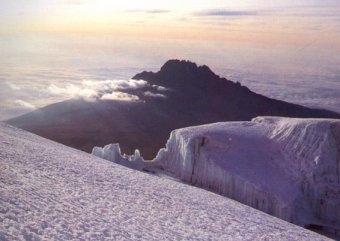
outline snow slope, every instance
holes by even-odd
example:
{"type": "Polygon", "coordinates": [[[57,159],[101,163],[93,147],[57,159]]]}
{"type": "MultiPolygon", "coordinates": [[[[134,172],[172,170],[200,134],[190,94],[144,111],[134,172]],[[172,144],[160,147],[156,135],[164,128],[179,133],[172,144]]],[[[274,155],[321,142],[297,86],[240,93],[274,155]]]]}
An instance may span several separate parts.
{"type": "MultiPolygon", "coordinates": [[[[172,132],[165,149],[160,150],[157,157],[151,163],[145,163],[144,169],[153,164],[186,182],[208,189],[285,220],[304,226],[319,226],[329,232],[340,234],[340,120],[312,119],[301,119],[266,117],[258,117],[249,122],[227,122],[180,129],[172,132]]],[[[133,165],[133,157],[130,157],[130,166],[133,165]]],[[[140,160],[135,165],[141,166],[140,160]]]]}
{"type": "Polygon", "coordinates": [[[327,240],[327,238],[268,215],[229,199],[198,188],[129,169],[113,163],[50,141],[4,124],[0,124],[0,240],[327,240]]]}

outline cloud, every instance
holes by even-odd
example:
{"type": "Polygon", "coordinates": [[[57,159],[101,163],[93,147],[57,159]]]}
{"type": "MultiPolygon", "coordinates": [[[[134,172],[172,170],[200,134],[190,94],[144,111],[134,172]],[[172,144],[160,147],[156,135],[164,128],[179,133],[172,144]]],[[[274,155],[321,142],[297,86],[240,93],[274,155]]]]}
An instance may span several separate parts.
{"type": "Polygon", "coordinates": [[[112,91],[133,90],[139,89],[147,86],[147,82],[143,80],[135,80],[129,79],[131,80],[106,80],[102,81],[84,80],[82,81],[82,85],[89,88],[93,89],[97,91],[104,90],[112,91]]]}
{"type": "Polygon", "coordinates": [[[162,94],[156,93],[154,93],[150,91],[146,91],[145,93],[144,91],[144,96],[152,97],[159,98],[166,98],[166,96],[162,94]]]}
{"type": "Polygon", "coordinates": [[[107,93],[101,96],[100,100],[112,100],[129,101],[138,101],[139,99],[139,97],[135,95],[128,94],[123,92],[115,92],[111,93],[107,93]]]}
{"type": "Polygon", "coordinates": [[[255,11],[238,11],[226,10],[214,9],[210,9],[212,10],[207,10],[196,12],[192,15],[198,16],[209,17],[215,17],[213,16],[220,17],[235,17],[250,16],[254,16],[259,15],[259,12],[255,11]]]}
{"type": "Polygon", "coordinates": [[[152,85],[152,87],[153,87],[158,91],[168,91],[171,90],[165,87],[156,85],[152,85]]]}
{"type": "Polygon", "coordinates": [[[338,17],[340,8],[339,6],[325,5],[297,5],[295,6],[290,6],[278,8],[273,8],[269,13],[269,15],[278,16],[285,16],[304,17],[312,17],[331,18],[338,17]]]}
{"type": "Polygon", "coordinates": [[[165,9],[151,9],[147,10],[137,9],[130,9],[132,10],[128,10],[127,12],[134,13],[140,13],[155,14],[162,14],[169,13],[172,11],[165,9]]]}
{"type": "Polygon", "coordinates": [[[13,90],[19,90],[22,88],[12,83],[8,82],[5,83],[13,90]]]}
{"type": "Polygon", "coordinates": [[[67,97],[72,98],[83,98],[88,100],[92,99],[96,99],[98,97],[98,93],[94,90],[89,88],[81,88],[81,87],[70,84],[63,88],[52,84],[52,85],[49,86],[48,90],[53,94],[67,97]]]}
{"type": "Polygon", "coordinates": [[[125,93],[123,91],[136,90],[141,89],[149,85],[145,80],[133,80],[107,80],[101,81],[87,80],[83,80],[79,85],[69,84],[64,87],[61,87],[51,84],[48,89],[50,93],[68,98],[81,98],[90,101],[101,99],[122,100],[131,100],[131,101],[140,99],[137,96],[125,93]]]}
{"type": "Polygon", "coordinates": [[[85,4],[89,1],[87,0],[62,0],[58,2],[60,3],[70,5],[80,5],[85,4]]]}
{"type": "Polygon", "coordinates": [[[154,14],[167,13],[172,12],[170,10],[160,9],[153,9],[155,10],[150,10],[144,11],[147,13],[154,14]]]}
{"type": "Polygon", "coordinates": [[[34,105],[27,102],[23,100],[19,99],[18,99],[14,101],[16,102],[15,103],[25,108],[30,109],[36,109],[36,107],[34,105]]]}

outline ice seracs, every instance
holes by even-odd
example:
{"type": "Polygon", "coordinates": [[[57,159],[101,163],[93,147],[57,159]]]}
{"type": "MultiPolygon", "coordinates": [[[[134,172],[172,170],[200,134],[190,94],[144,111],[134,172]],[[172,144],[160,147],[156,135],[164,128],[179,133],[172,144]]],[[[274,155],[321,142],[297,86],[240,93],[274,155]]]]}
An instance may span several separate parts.
{"type": "Polygon", "coordinates": [[[301,119],[266,117],[258,117],[249,122],[227,122],[180,129],[172,132],[165,148],[160,150],[157,156],[152,162],[172,175],[192,184],[208,189],[285,220],[307,227],[319,228],[334,233],[340,233],[340,120],[322,119],[301,119]]]}
{"type": "Polygon", "coordinates": [[[135,154],[130,156],[125,154],[123,155],[122,156],[121,151],[119,145],[120,144],[114,143],[116,144],[109,144],[102,148],[100,147],[94,147],[92,151],[92,154],[96,156],[124,166],[139,170],[143,170],[142,169],[146,164],[143,158],[140,154],[139,150],[135,150],[135,154]]]}

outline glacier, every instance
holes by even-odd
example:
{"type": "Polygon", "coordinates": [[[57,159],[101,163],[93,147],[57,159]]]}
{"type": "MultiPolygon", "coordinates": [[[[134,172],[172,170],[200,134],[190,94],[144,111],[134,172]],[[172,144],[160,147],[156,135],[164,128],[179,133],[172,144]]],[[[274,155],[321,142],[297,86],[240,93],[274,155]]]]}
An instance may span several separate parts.
{"type": "MultiPolygon", "coordinates": [[[[136,167],[140,170],[150,170],[169,175],[196,186],[204,188],[230,198],[279,218],[305,227],[321,229],[327,232],[340,235],[340,120],[324,119],[305,119],[274,117],[258,117],[248,122],[224,122],[180,129],[172,131],[165,148],[161,149],[153,160],[147,162],[142,160],[139,152],[131,156],[125,156],[119,160],[129,164],[132,168],[136,167]]],[[[123,157],[119,152],[118,156],[123,157]]]]}
{"type": "MultiPolygon", "coordinates": [[[[43,138],[0,122],[0,240],[147,240],[258,240],[331,240],[326,237],[276,218],[237,202],[205,190],[171,180],[121,166],[86,153],[43,138]]],[[[110,150],[118,151],[117,145],[110,150]]],[[[132,163],[138,159],[129,159],[132,163]]]]}

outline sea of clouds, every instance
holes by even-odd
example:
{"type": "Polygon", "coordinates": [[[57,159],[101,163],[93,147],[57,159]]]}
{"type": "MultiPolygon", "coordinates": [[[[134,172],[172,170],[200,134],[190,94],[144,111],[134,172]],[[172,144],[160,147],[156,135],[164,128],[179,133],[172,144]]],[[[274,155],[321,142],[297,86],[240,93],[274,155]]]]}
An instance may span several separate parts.
{"type": "Polygon", "coordinates": [[[56,81],[48,83],[40,81],[30,82],[20,82],[16,83],[7,81],[0,84],[0,92],[2,92],[0,99],[0,105],[2,105],[0,112],[0,118],[5,119],[37,109],[46,105],[70,99],[82,99],[86,101],[114,100],[119,101],[140,101],[140,97],[129,92],[133,91],[137,91],[143,96],[151,98],[166,98],[166,92],[168,89],[164,87],[155,85],[150,85],[146,80],[122,79],[92,80],[86,79],[85,80],[73,81],[56,81]]]}
{"type": "MultiPolygon", "coordinates": [[[[30,37],[26,36],[7,37],[2,35],[0,43],[7,43],[2,50],[2,58],[0,62],[0,120],[5,120],[23,114],[50,104],[73,98],[82,98],[90,101],[97,100],[108,100],[139,101],[139,97],[132,90],[143,89],[147,83],[141,80],[130,80],[132,76],[143,71],[158,71],[167,60],[172,58],[192,60],[199,65],[208,65],[216,74],[247,86],[252,90],[269,97],[304,105],[309,107],[322,108],[340,112],[340,74],[339,70],[340,58],[335,49],[321,49],[311,46],[303,48],[296,46],[268,46],[252,44],[221,42],[187,41],[131,40],[115,38],[100,39],[71,37],[39,36],[35,35],[30,37]]],[[[145,90],[142,95],[152,98],[167,98],[162,87],[156,87],[151,90],[145,90]]]]}
{"type": "Polygon", "coordinates": [[[139,97],[135,95],[129,94],[123,91],[140,89],[145,87],[149,84],[143,80],[136,80],[130,79],[128,80],[105,80],[101,81],[89,80],[82,80],[78,85],[72,84],[68,84],[61,87],[54,84],[51,84],[48,88],[51,94],[52,94],[66,98],[81,98],[89,101],[102,100],[117,100],[132,101],[139,100],[139,97]]]}

